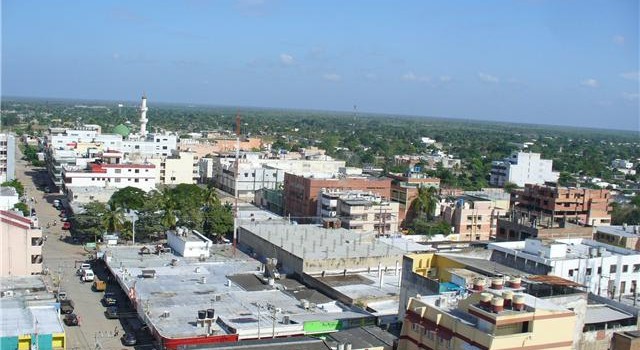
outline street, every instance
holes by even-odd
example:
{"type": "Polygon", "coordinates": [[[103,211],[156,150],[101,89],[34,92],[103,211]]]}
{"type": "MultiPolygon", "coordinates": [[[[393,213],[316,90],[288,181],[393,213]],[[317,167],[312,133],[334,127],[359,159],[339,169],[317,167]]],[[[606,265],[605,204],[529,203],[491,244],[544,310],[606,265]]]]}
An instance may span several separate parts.
{"type": "MultiPolygon", "coordinates": [[[[43,247],[43,267],[50,273],[45,276],[45,282],[52,291],[58,291],[57,280],[61,281],[59,288],[67,293],[67,298],[73,300],[75,304],[74,312],[79,316],[80,325],[69,327],[65,325],[67,344],[67,349],[120,349],[125,348],[120,339],[126,330],[130,330],[130,324],[128,319],[107,319],[104,314],[105,308],[100,302],[104,292],[93,292],[91,282],[82,283],[75,273],[81,262],[88,261],[91,254],[85,251],[81,244],[72,244],[70,240],[64,241],[60,237],[68,236],[69,232],[62,229],[59,213],[53,206],[53,200],[64,198],[59,193],[53,193],[47,194],[37,189],[38,185],[47,184],[53,187],[44,168],[34,168],[23,159],[18,147],[16,147],[16,177],[24,186],[28,205],[35,209],[40,225],[43,230],[43,236],[47,237],[43,247]],[[51,225],[55,220],[56,226],[51,225]]],[[[119,305],[125,305],[125,297],[117,286],[109,285],[106,291],[117,292],[119,305]]],[[[104,277],[103,264],[94,264],[97,276],[104,277]]],[[[146,346],[138,346],[136,348],[142,349],[146,346]]],[[[132,312],[128,310],[127,314],[131,316],[132,312]]]]}

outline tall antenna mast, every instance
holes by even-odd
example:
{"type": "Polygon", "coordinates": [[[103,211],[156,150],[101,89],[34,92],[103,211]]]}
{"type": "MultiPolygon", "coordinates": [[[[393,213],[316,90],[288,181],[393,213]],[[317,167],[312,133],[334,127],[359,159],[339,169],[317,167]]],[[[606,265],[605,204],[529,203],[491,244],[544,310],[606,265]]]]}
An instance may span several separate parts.
{"type": "Polygon", "coordinates": [[[233,242],[233,256],[236,256],[237,237],[238,225],[238,180],[239,164],[240,138],[240,126],[241,118],[239,112],[236,116],[236,152],[234,166],[234,202],[234,219],[233,242]]]}

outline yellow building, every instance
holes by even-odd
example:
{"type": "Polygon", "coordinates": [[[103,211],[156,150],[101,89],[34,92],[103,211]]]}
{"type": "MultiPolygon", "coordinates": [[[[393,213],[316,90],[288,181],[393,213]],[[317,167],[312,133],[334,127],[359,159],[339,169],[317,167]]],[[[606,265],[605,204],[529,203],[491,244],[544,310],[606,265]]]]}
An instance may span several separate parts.
{"type": "Polygon", "coordinates": [[[525,294],[514,294],[510,290],[501,293],[493,292],[474,293],[462,301],[457,297],[446,297],[438,295],[410,299],[403,325],[398,348],[407,350],[420,349],[471,349],[494,350],[521,349],[525,350],[544,349],[572,349],[574,328],[576,318],[573,312],[556,304],[525,294]]]}

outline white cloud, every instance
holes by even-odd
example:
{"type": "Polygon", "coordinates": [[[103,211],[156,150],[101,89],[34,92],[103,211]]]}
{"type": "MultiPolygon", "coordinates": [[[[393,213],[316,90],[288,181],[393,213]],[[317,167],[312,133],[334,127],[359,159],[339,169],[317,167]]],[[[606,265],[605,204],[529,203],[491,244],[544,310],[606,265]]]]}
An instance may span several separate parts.
{"type": "Polygon", "coordinates": [[[499,78],[490,74],[482,72],[479,72],[478,74],[478,78],[482,81],[486,83],[497,83],[501,80],[499,78]]]}
{"type": "Polygon", "coordinates": [[[325,80],[332,81],[341,81],[342,79],[342,78],[339,74],[333,73],[326,73],[323,75],[323,79],[325,80]]]}
{"type": "Polygon", "coordinates": [[[440,82],[446,83],[452,81],[452,77],[448,76],[442,76],[439,78],[440,82]]]}
{"type": "Polygon", "coordinates": [[[291,65],[295,63],[294,57],[290,55],[285,53],[281,53],[283,54],[280,54],[280,62],[285,65],[291,65]]]}
{"type": "Polygon", "coordinates": [[[581,85],[586,87],[595,88],[599,87],[599,83],[596,79],[590,78],[588,79],[586,79],[580,82],[581,85]]]}
{"type": "Polygon", "coordinates": [[[112,57],[114,60],[118,60],[120,58],[120,54],[118,53],[114,53],[113,52],[112,57]]]}
{"type": "Polygon", "coordinates": [[[631,93],[623,92],[622,97],[627,100],[630,101],[635,101],[639,99],[640,98],[640,94],[638,93],[631,93]]]}
{"type": "Polygon", "coordinates": [[[620,75],[623,79],[634,80],[640,80],[640,72],[638,71],[632,71],[628,72],[622,73],[620,75]]]}
{"type": "Polygon", "coordinates": [[[625,44],[625,37],[621,35],[616,35],[612,37],[612,41],[616,44],[621,46],[625,44]]]}
{"type": "Polygon", "coordinates": [[[421,76],[417,75],[410,71],[406,73],[401,76],[401,79],[407,81],[413,81],[426,82],[430,81],[430,77],[426,76],[421,76]]]}

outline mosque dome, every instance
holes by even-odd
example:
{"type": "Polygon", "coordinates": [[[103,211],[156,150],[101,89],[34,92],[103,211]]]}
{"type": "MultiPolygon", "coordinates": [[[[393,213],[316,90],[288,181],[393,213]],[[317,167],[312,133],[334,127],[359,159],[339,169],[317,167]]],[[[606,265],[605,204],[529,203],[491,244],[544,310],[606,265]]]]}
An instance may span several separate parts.
{"type": "Polygon", "coordinates": [[[115,126],[113,130],[113,133],[122,135],[123,137],[127,137],[130,133],[130,129],[126,126],[122,124],[118,124],[120,125],[115,126]]]}

